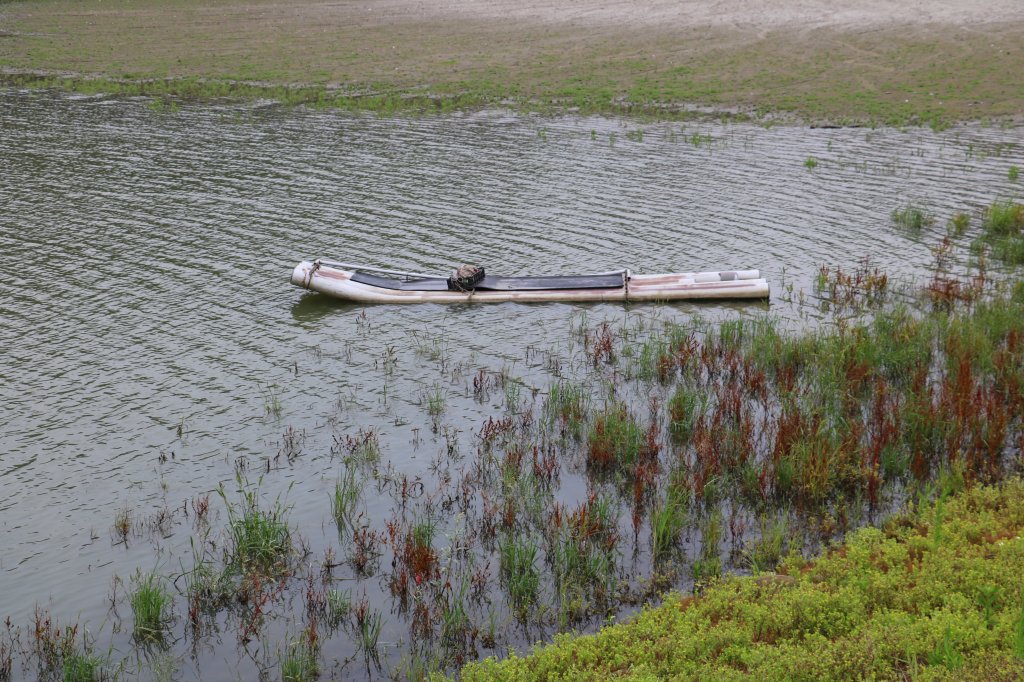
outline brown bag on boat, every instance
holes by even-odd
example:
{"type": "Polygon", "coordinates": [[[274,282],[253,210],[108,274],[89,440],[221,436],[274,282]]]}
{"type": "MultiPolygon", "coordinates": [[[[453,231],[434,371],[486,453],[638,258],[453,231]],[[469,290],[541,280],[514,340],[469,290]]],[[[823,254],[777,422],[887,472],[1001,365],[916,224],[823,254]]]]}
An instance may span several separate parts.
{"type": "Polygon", "coordinates": [[[452,276],[448,278],[448,289],[458,291],[470,291],[474,290],[477,284],[482,281],[485,275],[484,267],[465,264],[462,264],[452,272],[452,276]]]}

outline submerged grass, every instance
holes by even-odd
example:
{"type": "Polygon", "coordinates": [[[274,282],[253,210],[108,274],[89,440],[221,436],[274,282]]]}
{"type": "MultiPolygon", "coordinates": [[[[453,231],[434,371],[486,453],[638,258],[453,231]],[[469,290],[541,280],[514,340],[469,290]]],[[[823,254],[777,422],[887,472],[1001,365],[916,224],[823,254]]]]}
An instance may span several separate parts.
{"type": "Polygon", "coordinates": [[[793,554],[785,559],[778,575],[728,578],[708,588],[698,597],[669,596],[662,606],[644,611],[633,622],[607,627],[594,636],[556,636],[555,643],[522,657],[514,655],[503,661],[491,659],[464,667],[460,678],[467,681],[537,679],[603,680],[611,677],[637,679],[759,679],[777,680],[903,679],[913,671],[918,679],[1015,679],[1024,675],[1024,604],[1019,581],[1024,568],[1024,544],[1019,535],[1024,522],[1024,482],[1015,478],[995,487],[978,486],[946,500],[943,516],[944,543],[931,542],[936,509],[930,505],[888,521],[880,528],[864,528],[811,562],[793,554]],[[979,592],[1002,594],[1002,598],[979,602],[979,592]]]}

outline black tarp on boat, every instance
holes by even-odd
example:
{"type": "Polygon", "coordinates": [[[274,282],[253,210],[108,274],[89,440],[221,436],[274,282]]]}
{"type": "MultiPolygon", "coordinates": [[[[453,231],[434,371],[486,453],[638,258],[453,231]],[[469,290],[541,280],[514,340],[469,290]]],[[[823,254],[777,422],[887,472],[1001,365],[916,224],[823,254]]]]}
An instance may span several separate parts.
{"type": "MultiPolygon", "coordinates": [[[[515,277],[487,276],[474,286],[475,290],[510,291],[563,290],[622,288],[624,284],[624,273],[613,273],[609,274],[561,276],[535,276],[515,277]]],[[[447,278],[420,278],[405,281],[376,275],[366,272],[357,271],[351,277],[352,281],[386,289],[408,291],[449,291],[447,278]]]]}

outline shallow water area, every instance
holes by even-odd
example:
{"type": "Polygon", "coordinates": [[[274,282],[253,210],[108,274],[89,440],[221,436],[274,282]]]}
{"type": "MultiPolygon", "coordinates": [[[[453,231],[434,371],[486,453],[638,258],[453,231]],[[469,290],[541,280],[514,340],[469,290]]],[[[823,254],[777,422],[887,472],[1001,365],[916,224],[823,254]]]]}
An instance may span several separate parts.
{"type": "MultiPolygon", "coordinates": [[[[315,558],[346,552],[329,504],[348,437],[374,430],[390,485],[363,491],[364,516],[372,530],[383,535],[395,504],[391,491],[400,474],[419,481],[428,499],[441,472],[459,473],[471,460],[487,417],[530,411],[558,377],[580,374],[582,348],[573,330],[605,321],[644,330],[697,315],[716,321],[773,315],[796,329],[821,318],[811,289],[820,264],[854,268],[865,258],[895,278],[924,278],[948,217],[963,210],[974,215],[998,197],[1021,196],[1006,170],[1023,159],[1024,129],[967,125],[945,131],[775,128],[719,123],[644,123],[585,118],[540,118],[492,111],[441,117],[382,118],[257,104],[174,104],[11,90],[0,92],[0,578],[0,616],[27,625],[38,604],[63,621],[81,622],[127,657],[131,613],[113,576],[125,581],[138,569],[179,576],[191,560],[189,502],[225,486],[230,498],[238,473],[290,506],[289,520],[315,558]],[[773,287],[770,302],[633,305],[361,306],[332,301],[289,285],[288,276],[299,259],[317,256],[441,274],[459,262],[483,264],[494,274],[584,273],[628,267],[639,273],[759,267],[773,287]],[[929,208],[937,222],[919,235],[893,228],[889,213],[909,202],[929,208]],[[134,522],[126,542],[112,528],[126,509],[134,522]],[[478,377],[502,377],[481,393],[472,382],[478,377]],[[167,524],[152,521],[165,508],[173,513],[167,524]]],[[[398,670],[411,638],[408,618],[389,593],[387,552],[369,576],[340,567],[337,580],[383,613],[383,670],[363,664],[356,637],[324,634],[322,658],[357,676],[398,670]]],[[[230,631],[195,646],[183,636],[168,643],[185,679],[215,679],[274,666],[272,660],[242,653],[230,631]]],[[[489,582],[507,646],[549,636],[554,624],[518,628],[501,598],[495,564],[489,582]]],[[[264,658],[303,627],[301,598],[261,632],[264,658]]],[[[587,496],[583,477],[566,472],[556,497],[568,506],[587,496]]],[[[449,543],[461,523],[456,512],[438,512],[439,544],[449,543]]],[[[219,506],[213,526],[227,522],[219,506]]]]}

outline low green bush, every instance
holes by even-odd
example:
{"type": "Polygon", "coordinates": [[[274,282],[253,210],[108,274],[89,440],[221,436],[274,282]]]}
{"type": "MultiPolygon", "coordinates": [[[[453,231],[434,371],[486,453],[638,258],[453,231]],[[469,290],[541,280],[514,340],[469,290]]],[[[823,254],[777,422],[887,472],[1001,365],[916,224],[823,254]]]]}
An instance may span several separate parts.
{"type": "Polygon", "coordinates": [[[528,655],[474,662],[461,671],[461,680],[592,680],[731,679],[796,680],[903,679],[1021,679],[1024,675],[1024,543],[1019,535],[1024,524],[1024,482],[1015,478],[998,486],[974,488],[941,500],[941,514],[933,503],[888,521],[880,528],[863,528],[813,561],[793,553],[783,560],[777,574],[724,578],[696,597],[668,595],[661,606],[645,610],[631,622],[609,626],[592,636],[561,635],[528,655]]]}

